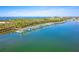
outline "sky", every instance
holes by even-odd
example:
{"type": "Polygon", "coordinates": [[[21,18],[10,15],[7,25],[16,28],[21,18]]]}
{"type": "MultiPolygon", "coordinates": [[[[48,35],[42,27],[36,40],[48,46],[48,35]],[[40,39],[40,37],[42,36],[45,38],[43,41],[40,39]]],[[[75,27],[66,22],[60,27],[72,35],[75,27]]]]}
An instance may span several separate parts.
{"type": "Polygon", "coordinates": [[[33,17],[39,17],[37,16],[42,17],[47,17],[60,16],[79,16],[79,6],[0,6],[0,16],[2,17],[6,16],[4,17],[11,17],[9,16],[13,17],[11,16],[15,17],[20,16],[33,17]]]}

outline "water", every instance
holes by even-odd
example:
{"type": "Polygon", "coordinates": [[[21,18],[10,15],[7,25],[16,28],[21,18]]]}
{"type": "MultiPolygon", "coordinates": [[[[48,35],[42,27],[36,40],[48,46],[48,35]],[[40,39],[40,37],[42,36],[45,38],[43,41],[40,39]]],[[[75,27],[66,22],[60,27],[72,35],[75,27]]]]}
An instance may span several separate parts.
{"type": "Polygon", "coordinates": [[[0,20],[6,20],[15,19],[19,17],[0,17],[0,20]]]}
{"type": "Polygon", "coordinates": [[[27,31],[22,32],[24,33],[15,33],[17,32],[13,33],[9,33],[0,35],[0,51],[18,51],[16,52],[20,51],[24,51],[28,52],[28,51],[32,52],[34,51],[38,52],[36,51],[41,52],[39,51],[43,52],[41,51],[46,52],[54,52],[52,51],[57,52],[58,50],[58,52],[62,51],[60,52],[65,51],[65,52],[67,51],[71,52],[72,51],[79,51],[79,22],[73,21],[69,22],[68,22],[60,24],[52,25],[44,28],[31,31],[27,32],[27,31]]]}
{"type": "Polygon", "coordinates": [[[49,17],[27,17],[23,16],[25,17],[20,16],[22,17],[18,16],[19,17],[0,17],[0,20],[10,20],[14,19],[12,20],[20,18],[20,19],[23,18],[32,19],[35,18],[33,19],[38,18],[36,19],[40,18],[38,19],[43,18],[51,18],[49,17]]]}
{"type": "Polygon", "coordinates": [[[0,20],[10,20],[20,18],[28,18],[26,17],[0,17],[0,20]]]}

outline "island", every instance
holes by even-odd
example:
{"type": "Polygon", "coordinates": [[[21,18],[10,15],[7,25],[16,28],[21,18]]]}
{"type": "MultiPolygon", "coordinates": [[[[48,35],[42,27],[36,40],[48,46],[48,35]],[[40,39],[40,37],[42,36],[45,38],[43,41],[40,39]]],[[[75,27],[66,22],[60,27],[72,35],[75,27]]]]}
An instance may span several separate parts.
{"type": "Polygon", "coordinates": [[[74,17],[76,18],[72,17],[41,17],[37,18],[39,17],[33,18],[29,18],[25,17],[27,18],[23,17],[21,18],[16,18],[5,20],[1,20],[0,18],[0,34],[2,34],[12,32],[16,32],[14,31],[18,32],[22,32],[24,30],[28,30],[26,31],[33,29],[39,28],[50,25],[60,23],[67,21],[71,19],[75,19],[73,20],[77,19],[78,21],[79,17],[74,17]]]}

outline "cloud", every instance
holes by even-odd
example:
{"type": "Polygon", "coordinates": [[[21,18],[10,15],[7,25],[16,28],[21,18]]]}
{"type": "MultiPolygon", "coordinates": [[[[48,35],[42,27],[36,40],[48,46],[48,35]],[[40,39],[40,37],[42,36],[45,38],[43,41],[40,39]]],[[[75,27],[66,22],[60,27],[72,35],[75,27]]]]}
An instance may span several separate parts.
{"type": "Polygon", "coordinates": [[[61,9],[58,10],[57,9],[43,9],[42,11],[40,8],[39,10],[23,10],[23,9],[22,10],[12,10],[12,11],[10,11],[5,14],[6,16],[9,15],[9,16],[53,16],[53,15],[58,15],[61,14],[61,12],[63,11],[63,9],[62,10],[61,9]],[[8,14],[6,15],[6,14],[8,14]]]}
{"type": "Polygon", "coordinates": [[[78,9],[76,7],[75,9],[72,7],[57,7],[59,8],[55,7],[49,7],[51,8],[47,7],[34,7],[33,9],[33,7],[29,9],[27,8],[20,9],[22,8],[18,9],[16,9],[10,10],[6,12],[1,14],[3,16],[70,16],[79,15],[78,9]]]}

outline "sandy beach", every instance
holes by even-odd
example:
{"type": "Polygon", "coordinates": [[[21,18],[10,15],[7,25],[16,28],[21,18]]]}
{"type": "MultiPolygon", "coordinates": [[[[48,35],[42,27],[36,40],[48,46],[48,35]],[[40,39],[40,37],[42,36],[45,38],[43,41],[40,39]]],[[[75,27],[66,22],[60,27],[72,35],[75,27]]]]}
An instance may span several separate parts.
{"type": "Polygon", "coordinates": [[[37,29],[47,26],[53,25],[55,23],[44,23],[46,24],[41,24],[33,26],[31,26],[24,28],[18,29],[16,32],[20,33],[24,31],[24,30],[29,31],[36,29],[37,29]]]}

